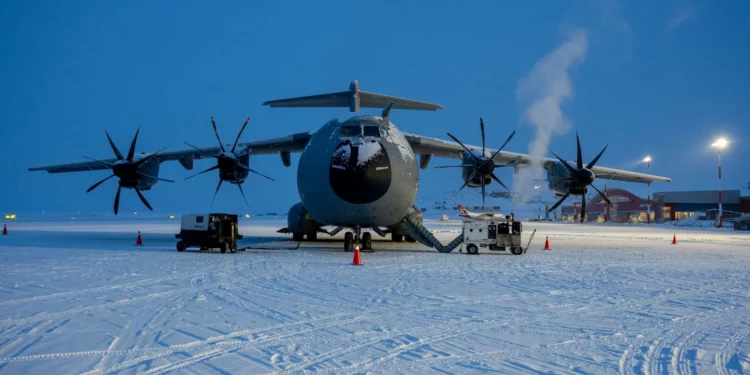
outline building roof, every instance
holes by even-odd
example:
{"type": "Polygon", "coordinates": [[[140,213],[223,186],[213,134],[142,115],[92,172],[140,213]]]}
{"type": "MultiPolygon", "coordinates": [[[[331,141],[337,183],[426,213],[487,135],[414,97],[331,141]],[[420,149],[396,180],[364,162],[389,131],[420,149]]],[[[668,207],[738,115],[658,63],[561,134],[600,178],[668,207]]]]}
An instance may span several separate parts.
{"type": "MultiPolygon", "coordinates": [[[[706,191],[688,191],[660,192],[654,193],[654,199],[663,200],[664,203],[681,203],[704,204],[718,204],[718,190],[710,190],[706,191]]],[[[722,193],[722,202],[728,204],[739,204],[740,200],[740,190],[724,190],[722,193]]]]}

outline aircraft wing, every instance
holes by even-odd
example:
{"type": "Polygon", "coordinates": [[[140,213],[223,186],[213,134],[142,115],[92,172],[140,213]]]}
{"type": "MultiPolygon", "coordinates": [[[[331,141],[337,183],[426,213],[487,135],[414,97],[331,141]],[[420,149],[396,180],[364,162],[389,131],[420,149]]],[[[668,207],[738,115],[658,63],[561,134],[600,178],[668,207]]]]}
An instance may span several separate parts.
{"type": "MultiPolygon", "coordinates": [[[[313,132],[304,132],[282,137],[258,141],[240,143],[239,145],[248,147],[252,149],[249,155],[259,155],[286,152],[301,152],[305,147],[312,136],[313,132]]],[[[118,159],[112,158],[96,161],[92,160],[88,161],[53,165],[29,168],[28,171],[46,171],[49,173],[61,173],[111,169],[106,164],[114,164],[118,159]]],[[[209,156],[194,149],[189,148],[182,150],[161,152],[156,158],[161,162],[177,160],[181,162],[186,168],[191,169],[193,164],[188,168],[187,166],[192,160],[205,158],[209,156]]],[[[221,152],[220,147],[214,146],[212,147],[200,147],[201,149],[213,154],[217,154],[221,152]]],[[[145,156],[150,153],[141,153],[140,156],[145,156]]]]}
{"type": "MultiPolygon", "coordinates": [[[[461,159],[464,151],[463,147],[457,143],[436,138],[426,137],[413,134],[404,133],[415,154],[420,155],[433,155],[439,157],[461,159]]],[[[605,179],[632,182],[646,183],[657,182],[671,182],[670,178],[598,166],[594,166],[592,169],[598,179],[605,179]]],[[[498,164],[517,166],[531,165],[536,159],[530,155],[505,151],[501,151],[494,159],[498,164]]],[[[539,160],[545,167],[558,162],[557,159],[547,158],[546,157],[539,160]]],[[[480,146],[466,145],[469,149],[482,151],[480,146]]],[[[495,149],[487,148],[487,152],[494,153],[495,149]]],[[[576,165],[572,161],[571,165],[576,165]]]]}

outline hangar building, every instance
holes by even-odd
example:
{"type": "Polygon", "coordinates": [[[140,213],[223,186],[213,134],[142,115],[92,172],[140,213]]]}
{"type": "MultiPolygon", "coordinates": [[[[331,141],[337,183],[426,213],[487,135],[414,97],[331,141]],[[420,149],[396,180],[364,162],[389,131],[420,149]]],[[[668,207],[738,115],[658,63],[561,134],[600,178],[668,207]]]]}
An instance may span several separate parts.
{"type": "MultiPolygon", "coordinates": [[[[654,193],[651,203],[651,221],[676,220],[691,216],[698,212],[705,213],[708,220],[715,220],[718,213],[718,190],[710,190],[706,191],[686,191],[660,192],[654,193]]],[[[587,202],[586,221],[647,222],[648,198],[640,197],[624,189],[618,188],[612,188],[605,191],[606,196],[613,202],[613,208],[609,210],[603,198],[598,194],[593,195],[587,202]]],[[[750,190],[722,190],[723,218],[728,219],[750,214],[750,190]]],[[[581,201],[573,201],[573,205],[562,207],[562,220],[579,220],[581,209],[581,201]]]]}

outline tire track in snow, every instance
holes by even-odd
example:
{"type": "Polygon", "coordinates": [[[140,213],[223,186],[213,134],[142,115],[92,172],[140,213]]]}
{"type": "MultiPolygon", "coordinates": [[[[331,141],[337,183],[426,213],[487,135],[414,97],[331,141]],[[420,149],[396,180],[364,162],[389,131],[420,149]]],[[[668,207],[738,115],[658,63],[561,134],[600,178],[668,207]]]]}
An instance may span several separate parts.
{"type": "MultiPolygon", "coordinates": [[[[695,340],[694,336],[706,336],[720,327],[731,325],[745,318],[736,316],[744,307],[699,312],[679,319],[657,325],[642,331],[623,353],[619,362],[621,375],[631,375],[669,373],[669,364],[683,370],[679,362],[675,364],[676,360],[669,357],[664,361],[659,361],[663,348],[668,344],[672,344],[680,337],[687,337],[688,342],[695,340]],[[653,340],[652,337],[658,337],[658,340],[653,340]],[[648,343],[652,344],[645,347],[648,343]]],[[[674,349],[669,352],[674,356],[674,349]]],[[[678,351],[677,357],[681,356],[678,351]]]]}
{"type": "Polygon", "coordinates": [[[294,318],[279,311],[265,306],[258,303],[235,295],[222,289],[222,285],[218,284],[213,274],[208,271],[201,276],[193,278],[191,282],[194,289],[207,298],[214,300],[224,305],[252,315],[257,315],[265,319],[270,318],[282,323],[295,320],[294,318]],[[259,310],[266,311],[266,314],[262,314],[259,310]]]}
{"type": "Polygon", "coordinates": [[[731,357],[737,353],[737,346],[742,341],[750,334],[750,330],[746,325],[725,341],[719,351],[715,355],[714,362],[714,366],[720,375],[725,375],[734,374],[736,371],[728,371],[727,366],[731,357]]]}
{"type": "Polygon", "coordinates": [[[192,290],[191,288],[185,288],[171,291],[155,293],[143,296],[129,298],[107,303],[51,313],[43,313],[28,318],[0,320],[0,326],[9,326],[58,318],[65,317],[91,311],[112,308],[120,306],[127,305],[139,302],[151,300],[185,293],[192,290]]]}
{"type": "MultiPolygon", "coordinates": [[[[169,372],[213,358],[222,356],[234,351],[250,346],[262,343],[272,342],[294,336],[296,336],[318,330],[331,328],[342,325],[356,322],[363,319],[360,317],[353,317],[345,320],[341,320],[315,327],[299,331],[293,331],[266,337],[261,337],[245,341],[217,342],[211,344],[193,345],[187,344],[179,345],[178,350],[171,351],[168,353],[160,353],[156,355],[148,355],[143,358],[125,362],[117,367],[117,369],[103,372],[105,374],[120,371],[124,369],[136,366],[144,362],[170,355],[177,351],[183,352],[188,350],[201,349],[201,347],[218,347],[192,356],[186,359],[162,366],[155,369],[149,370],[149,374],[161,374],[169,372]],[[185,345],[190,345],[190,349],[186,349],[185,345]]],[[[332,319],[330,318],[323,318],[319,320],[332,319]]],[[[299,323],[301,324],[310,324],[309,323],[299,323]]]]}
{"type": "Polygon", "coordinates": [[[184,278],[188,278],[193,276],[196,274],[186,274],[182,275],[165,277],[152,278],[121,284],[84,289],[79,289],[66,292],[62,292],[38,296],[4,301],[0,301],[0,306],[14,305],[32,302],[37,302],[49,300],[57,298],[67,298],[72,296],[87,295],[94,293],[106,292],[115,290],[126,289],[126,290],[140,288],[147,285],[159,283],[165,281],[172,281],[184,278]]]}

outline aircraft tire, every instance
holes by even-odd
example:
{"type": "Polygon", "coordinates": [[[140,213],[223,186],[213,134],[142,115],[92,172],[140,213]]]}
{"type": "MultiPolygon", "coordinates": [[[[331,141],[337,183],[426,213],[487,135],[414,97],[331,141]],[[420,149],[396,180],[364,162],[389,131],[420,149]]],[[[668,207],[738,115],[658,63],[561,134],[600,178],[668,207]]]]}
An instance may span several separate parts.
{"type": "Polygon", "coordinates": [[[345,234],[344,243],[344,250],[345,252],[349,252],[353,251],[353,235],[350,231],[345,234]]]}
{"type": "Polygon", "coordinates": [[[372,250],[372,237],[371,233],[367,232],[366,232],[362,234],[363,251],[364,250],[372,250]]]}
{"type": "Polygon", "coordinates": [[[176,245],[177,251],[182,252],[186,249],[185,243],[182,241],[178,241],[176,245]]]}
{"type": "Polygon", "coordinates": [[[402,242],[403,240],[403,236],[393,233],[392,232],[391,237],[393,242],[402,242]]]}

